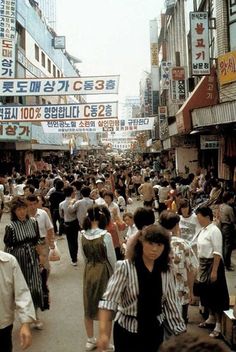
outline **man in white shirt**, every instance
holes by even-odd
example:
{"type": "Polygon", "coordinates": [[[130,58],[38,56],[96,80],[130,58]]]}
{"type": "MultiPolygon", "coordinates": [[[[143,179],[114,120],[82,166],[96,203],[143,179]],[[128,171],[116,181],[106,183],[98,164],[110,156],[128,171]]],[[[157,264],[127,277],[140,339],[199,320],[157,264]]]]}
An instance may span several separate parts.
{"type": "Polygon", "coordinates": [[[29,324],[36,320],[34,306],[32,300],[31,295],[25,280],[18,263],[15,257],[7,253],[0,251],[0,328],[0,347],[3,352],[12,352],[12,332],[15,310],[21,323],[20,334],[20,341],[22,349],[28,348],[32,342],[32,338],[29,324]]]}
{"type": "Polygon", "coordinates": [[[81,190],[82,199],[75,202],[73,203],[73,201],[69,207],[69,211],[71,210],[72,212],[76,210],[77,214],[77,217],[79,224],[81,230],[83,227],[83,223],[87,213],[88,208],[92,206],[93,206],[94,202],[93,201],[90,197],[91,189],[88,187],[83,187],[81,190]]]}
{"type": "Polygon", "coordinates": [[[40,253],[40,260],[44,267],[48,272],[49,274],[49,262],[48,260],[49,248],[54,249],[54,241],[55,237],[53,224],[52,223],[46,211],[38,208],[39,204],[39,201],[36,195],[30,195],[27,197],[28,211],[29,216],[35,218],[37,221],[39,227],[40,239],[39,251],[40,253]]]}

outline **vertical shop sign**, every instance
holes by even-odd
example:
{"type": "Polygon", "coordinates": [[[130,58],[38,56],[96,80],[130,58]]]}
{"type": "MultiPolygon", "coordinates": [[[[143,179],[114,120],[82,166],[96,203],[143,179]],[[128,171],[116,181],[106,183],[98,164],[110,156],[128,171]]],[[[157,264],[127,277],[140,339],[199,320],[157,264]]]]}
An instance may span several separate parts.
{"type": "Polygon", "coordinates": [[[210,74],[210,63],[209,40],[209,25],[208,12],[190,12],[190,19],[191,41],[192,67],[192,75],[206,75],[210,74]]]}
{"type": "Polygon", "coordinates": [[[167,106],[160,106],[158,107],[159,125],[159,129],[160,139],[162,140],[168,137],[169,132],[168,127],[168,119],[167,106]]]}
{"type": "Polygon", "coordinates": [[[170,69],[172,65],[173,64],[169,61],[162,61],[161,64],[161,90],[168,90],[170,87],[170,69]]]}
{"type": "Polygon", "coordinates": [[[0,3],[0,77],[9,78],[13,78],[15,75],[15,43],[16,21],[16,0],[1,0],[0,3]]]}
{"type": "Polygon", "coordinates": [[[185,68],[183,67],[173,67],[171,70],[171,99],[174,103],[179,104],[183,104],[187,97],[187,84],[186,79],[185,68]]]}

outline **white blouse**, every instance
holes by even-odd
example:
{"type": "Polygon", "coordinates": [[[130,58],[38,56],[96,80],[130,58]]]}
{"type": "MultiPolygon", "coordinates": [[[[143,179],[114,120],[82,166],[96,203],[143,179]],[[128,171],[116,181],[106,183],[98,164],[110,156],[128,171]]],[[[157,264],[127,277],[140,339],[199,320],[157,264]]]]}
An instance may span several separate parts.
{"type": "Polygon", "coordinates": [[[199,258],[213,258],[214,254],[218,255],[222,257],[222,248],[223,244],[221,231],[219,229],[215,224],[211,223],[206,227],[202,229],[198,237],[197,245],[199,258]]]}

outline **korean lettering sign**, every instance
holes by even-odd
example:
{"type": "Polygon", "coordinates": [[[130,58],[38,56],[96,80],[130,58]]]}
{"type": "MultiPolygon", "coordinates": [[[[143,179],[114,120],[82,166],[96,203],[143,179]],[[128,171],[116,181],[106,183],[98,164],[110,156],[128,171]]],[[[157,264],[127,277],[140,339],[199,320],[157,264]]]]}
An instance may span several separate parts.
{"type": "Polygon", "coordinates": [[[181,104],[186,100],[187,94],[187,86],[186,81],[185,68],[183,67],[173,67],[171,70],[171,98],[173,102],[177,104],[181,104]]]}
{"type": "Polygon", "coordinates": [[[236,81],[236,51],[235,51],[224,54],[218,57],[218,75],[220,84],[223,85],[232,82],[236,81]]]}
{"type": "Polygon", "coordinates": [[[103,103],[72,104],[58,105],[51,105],[29,106],[9,106],[11,105],[0,106],[0,121],[10,121],[14,122],[19,121],[33,121],[37,122],[44,121],[60,120],[61,121],[83,119],[92,119],[117,118],[118,114],[118,102],[105,102],[103,103]]]}
{"type": "Polygon", "coordinates": [[[2,96],[43,96],[66,95],[79,95],[102,94],[118,94],[119,76],[101,76],[99,77],[84,77],[62,78],[43,78],[21,79],[9,79],[0,81],[0,91],[2,96]]]}
{"type": "Polygon", "coordinates": [[[103,132],[103,128],[99,126],[99,124],[100,120],[91,120],[87,119],[89,120],[73,121],[55,121],[41,122],[44,132],[49,134],[53,133],[64,133],[71,134],[69,133],[75,134],[73,133],[88,132],[92,132],[99,133],[103,132]]]}
{"type": "Polygon", "coordinates": [[[169,89],[170,85],[170,69],[172,65],[173,64],[169,61],[162,61],[161,64],[161,88],[162,90],[166,90],[169,89]]]}
{"type": "Polygon", "coordinates": [[[8,122],[10,123],[1,123],[0,126],[0,140],[12,140],[16,141],[19,140],[26,141],[30,141],[31,139],[31,124],[29,123],[12,123],[8,122]]]}
{"type": "Polygon", "coordinates": [[[159,127],[160,139],[162,139],[168,136],[168,131],[169,133],[168,126],[168,117],[167,119],[168,114],[167,110],[167,106],[159,106],[158,109],[159,123],[159,127]]]}
{"type": "Polygon", "coordinates": [[[209,27],[208,12],[190,12],[190,19],[191,39],[191,43],[192,65],[192,75],[206,75],[210,74],[210,63],[209,40],[209,27]]]}
{"type": "Polygon", "coordinates": [[[0,0],[0,77],[7,78],[13,78],[15,75],[15,43],[16,21],[16,0],[0,0]]]}

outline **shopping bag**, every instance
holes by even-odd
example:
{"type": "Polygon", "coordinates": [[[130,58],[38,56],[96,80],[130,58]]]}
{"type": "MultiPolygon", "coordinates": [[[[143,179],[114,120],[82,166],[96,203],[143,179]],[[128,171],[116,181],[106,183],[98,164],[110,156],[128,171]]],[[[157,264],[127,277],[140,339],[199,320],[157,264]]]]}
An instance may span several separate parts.
{"type": "Polygon", "coordinates": [[[59,261],[61,256],[60,253],[60,252],[55,242],[55,247],[54,249],[50,249],[49,254],[49,261],[59,261]]]}

